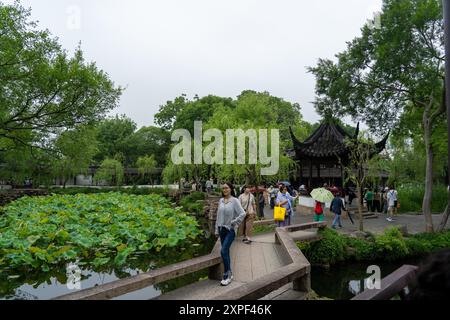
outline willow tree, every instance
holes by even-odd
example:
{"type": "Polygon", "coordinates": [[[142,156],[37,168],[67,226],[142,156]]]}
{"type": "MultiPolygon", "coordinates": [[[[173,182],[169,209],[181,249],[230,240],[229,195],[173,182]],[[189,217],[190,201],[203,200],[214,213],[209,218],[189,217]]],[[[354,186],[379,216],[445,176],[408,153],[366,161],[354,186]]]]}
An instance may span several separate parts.
{"type": "MultiPolygon", "coordinates": [[[[156,162],[154,155],[149,155],[151,156],[147,156],[139,157],[136,163],[138,170],[139,174],[141,175],[144,180],[144,184],[146,176],[151,178],[151,174],[153,173],[157,166],[157,160],[156,162]]],[[[152,179],[150,179],[150,183],[152,184],[152,179]]]]}
{"type": "MultiPolygon", "coordinates": [[[[302,118],[299,105],[271,95],[267,92],[257,92],[248,90],[241,93],[236,100],[208,96],[197,100],[197,104],[208,101],[212,103],[208,106],[214,106],[213,113],[206,118],[198,116],[191,112],[192,117],[188,122],[184,111],[179,111],[183,116],[178,117],[173,114],[174,110],[170,109],[172,122],[176,124],[173,128],[180,129],[180,124],[183,123],[187,131],[192,134],[194,130],[194,121],[203,120],[203,130],[218,129],[218,135],[222,135],[224,148],[223,153],[213,163],[185,164],[175,165],[170,161],[164,171],[166,182],[184,177],[195,179],[207,179],[212,176],[221,181],[231,181],[239,184],[243,183],[257,185],[265,181],[271,180],[284,179],[288,177],[290,167],[295,164],[284,153],[291,142],[288,126],[293,126],[293,130],[301,136],[306,136],[308,128],[302,118]],[[256,132],[256,141],[260,138],[260,129],[266,129],[268,134],[267,145],[269,153],[272,147],[271,129],[279,129],[279,146],[275,149],[279,156],[279,169],[275,175],[261,175],[261,169],[269,167],[258,159],[254,164],[250,160],[251,140],[247,134],[253,128],[256,132]],[[226,133],[227,129],[240,129],[242,134],[237,137],[234,142],[234,153],[233,158],[227,160],[226,147],[227,142],[226,133]],[[240,161],[237,151],[239,147],[245,147],[244,161],[240,161]]],[[[200,142],[203,150],[218,142],[214,136],[200,142]]],[[[192,154],[194,154],[194,143],[192,143],[192,154]]],[[[258,142],[257,148],[262,147],[258,142]]]]}
{"type": "Polygon", "coordinates": [[[365,25],[362,29],[362,35],[349,42],[346,50],[336,55],[337,61],[320,59],[317,66],[309,69],[317,77],[316,90],[317,97],[316,106],[319,113],[337,116],[351,116],[356,119],[362,120],[375,132],[396,127],[402,114],[420,111],[421,116],[416,126],[421,126],[426,155],[425,191],[423,201],[423,211],[428,233],[433,231],[431,208],[434,146],[431,137],[439,120],[444,116],[446,108],[444,98],[444,38],[441,0],[384,0],[379,26],[365,25]]]}

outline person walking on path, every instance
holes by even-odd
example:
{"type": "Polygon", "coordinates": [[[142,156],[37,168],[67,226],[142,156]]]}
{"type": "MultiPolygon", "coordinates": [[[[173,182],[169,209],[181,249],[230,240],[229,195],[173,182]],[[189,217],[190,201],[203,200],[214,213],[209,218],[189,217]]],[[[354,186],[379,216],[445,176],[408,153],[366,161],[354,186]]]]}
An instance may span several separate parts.
{"type": "Polygon", "coordinates": [[[315,202],[314,215],[314,222],[319,222],[324,221],[324,210],[325,204],[318,201],[315,202]]]}
{"type": "Polygon", "coordinates": [[[273,187],[269,188],[270,192],[270,198],[271,196],[270,205],[271,209],[273,209],[275,206],[275,204],[279,190],[278,185],[277,187],[273,187]]]}
{"type": "Polygon", "coordinates": [[[368,212],[373,212],[374,208],[373,209],[374,203],[374,194],[371,188],[366,192],[365,199],[367,203],[367,206],[368,212]]]}
{"type": "Polygon", "coordinates": [[[259,193],[259,198],[258,202],[259,208],[258,216],[260,219],[264,218],[264,210],[266,202],[267,195],[265,191],[259,193]]]}
{"type": "Polygon", "coordinates": [[[209,195],[211,194],[213,186],[213,178],[211,177],[207,182],[206,180],[206,185],[205,183],[207,194],[209,195]]]}
{"type": "Polygon", "coordinates": [[[288,190],[286,186],[281,184],[280,189],[280,193],[278,193],[276,200],[276,205],[278,205],[285,208],[286,209],[285,220],[283,221],[277,221],[277,223],[278,227],[289,226],[291,223],[291,217],[293,213],[293,204],[298,195],[298,193],[296,197],[292,197],[288,192],[288,190]]]}
{"type": "Polygon", "coordinates": [[[394,188],[392,185],[387,193],[388,209],[388,217],[385,219],[390,222],[394,221],[393,216],[396,209],[398,199],[397,198],[397,192],[394,188]]]}
{"type": "Polygon", "coordinates": [[[226,286],[230,284],[233,278],[231,267],[230,248],[235,238],[239,226],[244,219],[246,214],[239,200],[235,197],[234,188],[231,183],[225,183],[222,188],[222,197],[219,202],[215,227],[215,232],[216,236],[220,237],[221,247],[221,254],[224,266],[224,274],[221,283],[222,286],[226,286]]]}
{"type": "Polygon", "coordinates": [[[244,186],[244,192],[239,196],[239,200],[241,205],[246,213],[244,221],[244,237],[243,242],[250,245],[253,231],[253,224],[256,217],[256,204],[254,195],[250,192],[251,190],[250,186],[244,186]]]}
{"type": "Polygon", "coordinates": [[[347,211],[345,207],[344,200],[341,196],[340,192],[338,192],[335,197],[332,201],[330,207],[331,211],[335,214],[332,224],[332,228],[335,229],[337,224],[340,228],[342,228],[341,219],[342,210],[347,211]]]}
{"type": "Polygon", "coordinates": [[[382,195],[383,203],[383,213],[386,214],[388,213],[388,203],[387,196],[389,189],[390,188],[386,187],[385,188],[382,195]]]}

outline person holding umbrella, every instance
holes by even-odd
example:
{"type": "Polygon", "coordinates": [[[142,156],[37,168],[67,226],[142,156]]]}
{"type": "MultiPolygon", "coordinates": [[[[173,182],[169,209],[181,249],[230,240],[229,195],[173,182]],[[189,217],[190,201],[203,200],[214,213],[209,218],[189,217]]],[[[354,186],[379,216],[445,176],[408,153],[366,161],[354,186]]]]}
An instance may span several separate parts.
{"type": "Polygon", "coordinates": [[[314,216],[314,220],[315,222],[319,222],[324,221],[324,211],[325,203],[329,203],[333,201],[334,197],[334,195],[328,190],[324,188],[319,188],[312,190],[311,195],[311,196],[316,202],[314,212],[315,212],[314,216]]]}

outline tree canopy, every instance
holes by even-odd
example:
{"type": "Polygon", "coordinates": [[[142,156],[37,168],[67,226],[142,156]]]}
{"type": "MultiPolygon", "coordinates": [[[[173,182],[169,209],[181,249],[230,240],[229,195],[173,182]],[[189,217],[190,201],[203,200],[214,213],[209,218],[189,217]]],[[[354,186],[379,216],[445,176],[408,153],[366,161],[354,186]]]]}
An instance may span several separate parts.
{"type": "Polygon", "coordinates": [[[77,48],[75,54],[71,57],[61,47],[48,30],[39,30],[36,22],[30,21],[30,12],[17,2],[12,5],[0,4],[0,150],[14,148],[17,144],[43,147],[46,140],[53,134],[58,134],[61,130],[73,128],[79,124],[92,123],[100,119],[109,111],[117,106],[122,89],[115,86],[104,71],[98,69],[95,63],[86,63],[81,48],[77,48]]]}

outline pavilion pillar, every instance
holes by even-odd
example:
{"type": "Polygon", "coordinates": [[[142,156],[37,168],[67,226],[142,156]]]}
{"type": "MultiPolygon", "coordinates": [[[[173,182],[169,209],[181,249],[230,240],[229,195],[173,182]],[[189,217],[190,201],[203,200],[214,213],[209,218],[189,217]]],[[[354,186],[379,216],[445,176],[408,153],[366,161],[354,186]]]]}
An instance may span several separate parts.
{"type": "Polygon", "coordinates": [[[308,189],[309,190],[311,190],[312,172],[313,172],[312,167],[313,167],[312,164],[312,159],[310,158],[309,174],[308,189]]]}
{"type": "Polygon", "coordinates": [[[321,163],[317,164],[317,175],[318,181],[320,185],[318,186],[321,187],[323,185],[321,180],[320,173],[320,164],[321,163]]]}
{"type": "Polygon", "coordinates": [[[299,180],[300,178],[299,184],[302,185],[303,183],[303,166],[300,162],[300,169],[299,180]]]}

